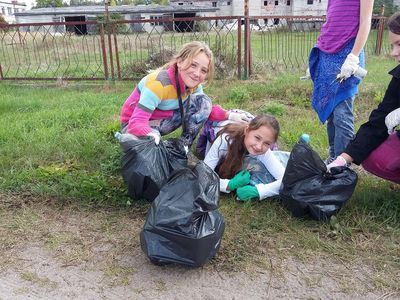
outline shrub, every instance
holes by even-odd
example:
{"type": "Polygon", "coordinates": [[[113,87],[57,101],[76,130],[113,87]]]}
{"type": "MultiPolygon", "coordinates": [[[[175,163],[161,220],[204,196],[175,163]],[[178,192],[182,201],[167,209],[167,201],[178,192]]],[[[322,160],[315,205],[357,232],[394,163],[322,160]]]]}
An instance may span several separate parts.
{"type": "Polygon", "coordinates": [[[234,103],[237,104],[243,103],[248,101],[251,99],[251,95],[249,92],[245,87],[239,87],[241,86],[237,87],[234,87],[229,93],[229,100],[234,103]]]}
{"type": "Polygon", "coordinates": [[[263,107],[262,112],[271,114],[275,116],[281,116],[283,115],[285,111],[285,107],[282,104],[274,102],[270,102],[263,107]]]}

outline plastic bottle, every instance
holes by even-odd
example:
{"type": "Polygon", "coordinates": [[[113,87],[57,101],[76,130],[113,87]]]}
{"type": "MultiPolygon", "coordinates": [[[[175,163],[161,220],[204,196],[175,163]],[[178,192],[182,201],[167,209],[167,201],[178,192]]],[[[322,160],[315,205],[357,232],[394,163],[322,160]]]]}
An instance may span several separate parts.
{"type": "Polygon", "coordinates": [[[358,67],[355,73],[354,72],[354,76],[358,78],[359,79],[363,79],[367,74],[367,70],[361,67],[358,67]]]}
{"type": "Polygon", "coordinates": [[[308,144],[310,140],[310,136],[308,134],[304,133],[303,133],[300,138],[299,141],[299,143],[303,143],[308,144]]]}
{"type": "Polygon", "coordinates": [[[114,137],[119,141],[121,141],[122,134],[119,132],[115,132],[114,137]]]}
{"type": "Polygon", "coordinates": [[[116,132],[114,135],[115,138],[120,142],[124,142],[132,140],[137,140],[137,137],[133,135],[128,133],[124,134],[119,133],[121,132],[116,132]]]}

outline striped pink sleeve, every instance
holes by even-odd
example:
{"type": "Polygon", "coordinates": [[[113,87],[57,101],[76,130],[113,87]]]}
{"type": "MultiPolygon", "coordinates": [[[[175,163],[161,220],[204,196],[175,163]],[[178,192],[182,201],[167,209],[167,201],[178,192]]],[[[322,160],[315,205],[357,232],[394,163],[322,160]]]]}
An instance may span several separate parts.
{"type": "Polygon", "coordinates": [[[148,133],[152,131],[149,125],[149,120],[152,114],[153,113],[147,112],[137,106],[134,110],[130,119],[129,120],[128,127],[127,131],[132,134],[136,136],[144,136],[148,134],[148,133]]]}
{"type": "Polygon", "coordinates": [[[226,116],[227,111],[222,108],[221,106],[217,105],[213,105],[212,108],[211,112],[208,119],[212,121],[222,121],[227,119],[226,116]]]}

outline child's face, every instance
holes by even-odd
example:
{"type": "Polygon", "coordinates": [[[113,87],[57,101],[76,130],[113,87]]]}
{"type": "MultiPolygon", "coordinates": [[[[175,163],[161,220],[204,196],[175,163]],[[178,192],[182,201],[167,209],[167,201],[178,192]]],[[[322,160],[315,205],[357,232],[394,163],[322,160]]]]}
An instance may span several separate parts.
{"type": "Polygon", "coordinates": [[[400,64],[400,35],[398,34],[392,33],[394,32],[389,31],[389,39],[391,46],[391,56],[394,57],[400,64]]]}
{"type": "Polygon", "coordinates": [[[187,59],[178,62],[177,64],[179,72],[183,81],[188,88],[193,88],[204,82],[208,74],[210,60],[204,52],[200,52],[197,56],[195,56],[191,62],[187,59]]]}
{"type": "Polygon", "coordinates": [[[255,155],[260,155],[266,153],[271,147],[275,142],[275,134],[274,130],[269,127],[265,126],[260,126],[257,130],[252,130],[246,129],[245,134],[244,143],[247,150],[250,154],[255,155]]]}

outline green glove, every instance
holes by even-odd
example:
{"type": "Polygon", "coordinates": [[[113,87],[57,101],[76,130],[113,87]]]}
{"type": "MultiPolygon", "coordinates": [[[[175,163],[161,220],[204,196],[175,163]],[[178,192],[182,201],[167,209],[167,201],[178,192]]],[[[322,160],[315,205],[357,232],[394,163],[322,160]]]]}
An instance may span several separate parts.
{"type": "Polygon", "coordinates": [[[233,191],[237,189],[238,188],[248,185],[250,181],[250,174],[247,170],[243,170],[239,172],[228,182],[228,186],[231,191],[233,191]]]}
{"type": "Polygon", "coordinates": [[[259,199],[259,194],[257,189],[255,186],[247,185],[237,189],[236,193],[239,201],[247,201],[251,199],[255,198],[259,199]]]}

